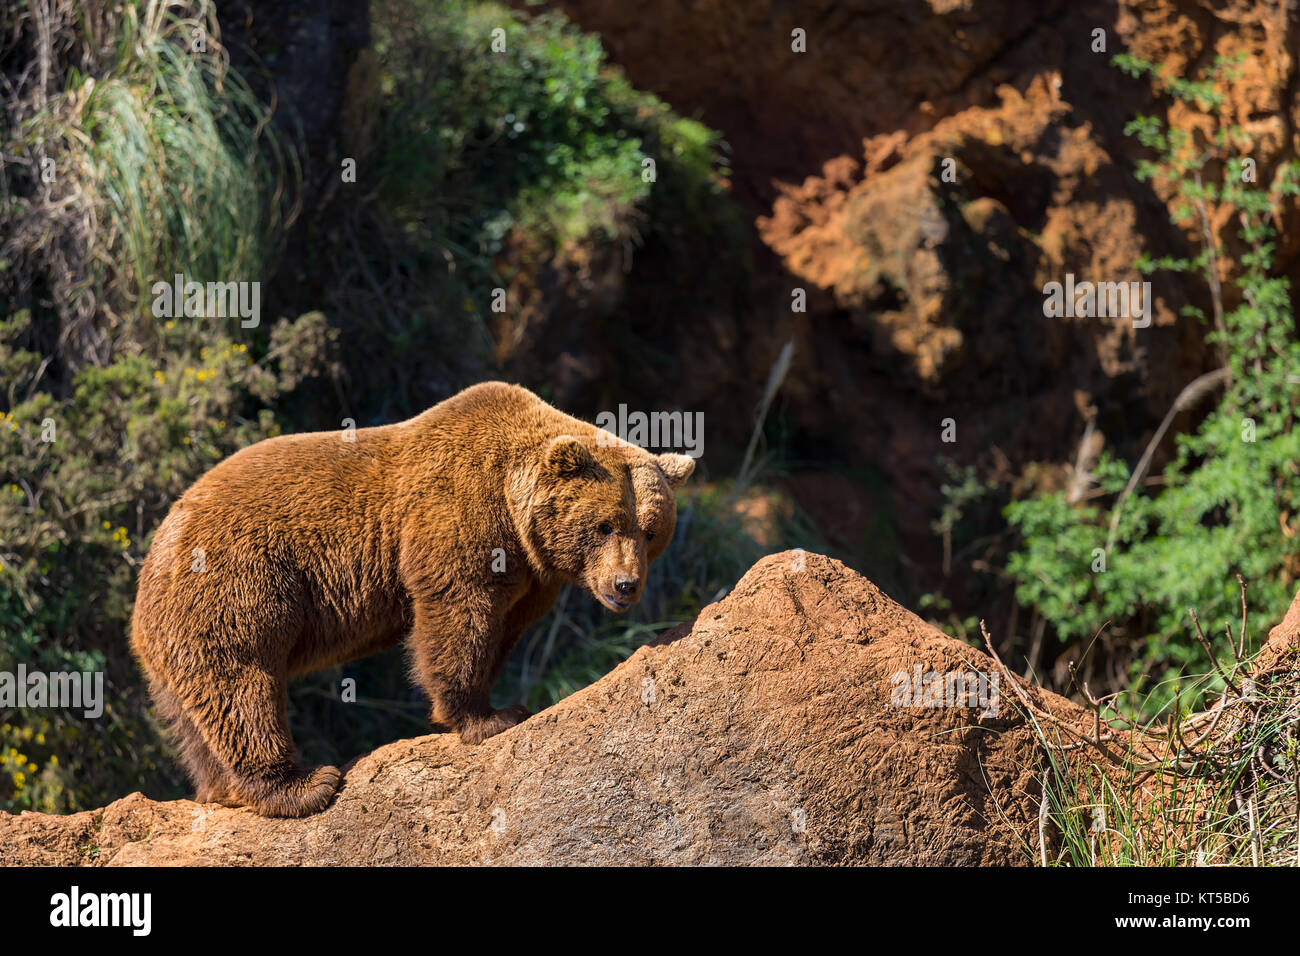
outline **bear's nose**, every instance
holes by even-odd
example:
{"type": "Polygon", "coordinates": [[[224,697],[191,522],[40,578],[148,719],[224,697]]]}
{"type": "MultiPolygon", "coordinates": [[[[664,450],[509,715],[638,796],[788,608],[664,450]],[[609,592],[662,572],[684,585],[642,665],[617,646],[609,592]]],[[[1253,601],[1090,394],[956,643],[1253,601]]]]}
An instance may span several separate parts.
{"type": "Polygon", "coordinates": [[[635,592],[638,582],[638,578],[630,577],[618,576],[615,581],[615,589],[621,595],[629,595],[635,592]]]}

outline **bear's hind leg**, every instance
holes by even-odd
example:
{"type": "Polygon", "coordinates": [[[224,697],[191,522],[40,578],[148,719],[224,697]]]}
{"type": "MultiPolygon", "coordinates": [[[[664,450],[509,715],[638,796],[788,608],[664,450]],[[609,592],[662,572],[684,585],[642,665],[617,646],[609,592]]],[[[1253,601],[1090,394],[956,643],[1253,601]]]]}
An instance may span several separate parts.
{"type": "Polygon", "coordinates": [[[229,793],[228,780],[230,775],[209,749],[198,729],[186,714],[176,694],[158,679],[150,678],[150,687],[157,714],[164,727],[165,735],[172,745],[196,789],[195,801],[199,803],[217,803],[230,805],[234,802],[229,793]]]}
{"type": "Polygon", "coordinates": [[[177,748],[189,770],[196,789],[195,802],[220,804],[228,806],[238,806],[240,802],[231,795],[230,784],[231,776],[211,752],[194,724],[183,713],[174,726],[177,748]]]}
{"type": "Polygon", "coordinates": [[[204,701],[201,707],[185,706],[185,716],[191,720],[224,775],[225,796],[231,804],[247,806],[265,817],[302,817],[322,811],[330,803],[342,780],[338,769],[331,766],[299,768],[285,715],[286,691],[283,682],[256,668],[245,668],[226,683],[231,699],[204,701]],[[232,723],[231,714],[239,715],[238,723],[232,723]]]}

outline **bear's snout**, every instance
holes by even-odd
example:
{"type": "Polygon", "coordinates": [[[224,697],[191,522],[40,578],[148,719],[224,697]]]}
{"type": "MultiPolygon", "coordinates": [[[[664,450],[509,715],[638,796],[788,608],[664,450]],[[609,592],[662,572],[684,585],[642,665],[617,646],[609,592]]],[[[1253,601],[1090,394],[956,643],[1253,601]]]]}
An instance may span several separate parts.
{"type": "Polygon", "coordinates": [[[628,610],[638,602],[641,592],[642,576],[634,572],[616,572],[598,581],[591,591],[596,598],[609,609],[620,613],[628,610]]]}

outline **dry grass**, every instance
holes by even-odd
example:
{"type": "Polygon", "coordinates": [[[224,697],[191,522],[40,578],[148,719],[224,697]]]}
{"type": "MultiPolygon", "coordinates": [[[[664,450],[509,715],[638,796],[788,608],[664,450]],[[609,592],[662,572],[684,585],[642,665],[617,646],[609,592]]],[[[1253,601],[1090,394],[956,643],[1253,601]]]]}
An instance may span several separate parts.
{"type": "MultiPolygon", "coordinates": [[[[1080,728],[1056,718],[1018,691],[1018,705],[1034,726],[1047,758],[1039,842],[1024,848],[1041,865],[1106,866],[1300,866],[1300,651],[1245,653],[1247,625],[1243,590],[1243,618],[1237,639],[1227,629],[1228,662],[1220,662],[1192,613],[1194,632],[1210,653],[1215,669],[1188,681],[1209,697],[1207,709],[1191,714],[1175,713],[1173,702],[1153,719],[1138,723],[1118,712],[1116,694],[1098,699],[1081,687],[1093,715],[1091,727],[1080,728]]],[[[1007,686],[1018,687],[1007,672],[1007,686]]]]}

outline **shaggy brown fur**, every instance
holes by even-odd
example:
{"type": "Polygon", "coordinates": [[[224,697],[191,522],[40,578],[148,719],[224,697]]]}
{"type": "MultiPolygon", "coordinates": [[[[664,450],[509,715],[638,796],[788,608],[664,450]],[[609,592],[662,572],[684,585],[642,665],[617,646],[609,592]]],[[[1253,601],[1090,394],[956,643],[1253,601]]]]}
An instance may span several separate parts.
{"type": "Polygon", "coordinates": [[[624,611],[639,599],[649,563],[662,554],[675,528],[674,488],[690,475],[694,461],[680,454],[653,455],[556,410],[524,388],[498,383],[476,385],[406,422],[347,433],[314,433],[272,438],[244,449],[213,468],[176,502],[156,534],[141,573],[131,643],[203,801],[248,806],[267,816],[302,816],[324,809],[340,783],[336,767],[299,768],[284,710],[289,676],[360,658],[407,639],[414,677],[430,698],[434,726],[456,730],[464,743],[475,744],[526,719],[524,708],[491,709],[489,692],[522,631],[548,611],[565,581],[577,583],[614,611],[624,611]]]}

